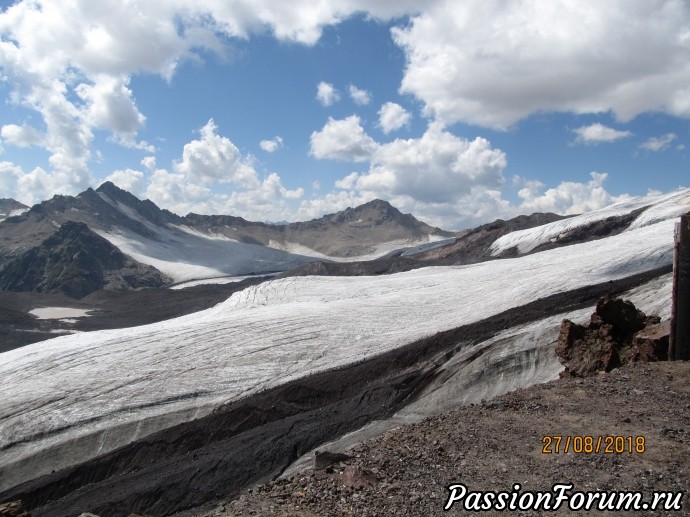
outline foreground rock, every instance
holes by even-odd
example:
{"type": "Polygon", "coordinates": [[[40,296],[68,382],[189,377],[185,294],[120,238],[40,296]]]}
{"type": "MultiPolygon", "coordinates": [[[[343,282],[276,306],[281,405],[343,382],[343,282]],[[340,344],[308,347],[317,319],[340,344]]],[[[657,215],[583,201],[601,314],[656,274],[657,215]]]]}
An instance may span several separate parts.
{"type": "MultiPolygon", "coordinates": [[[[471,490],[511,491],[514,483],[520,483],[522,492],[529,490],[549,491],[554,483],[574,483],[574,490],[639,490],[648,502],[654,491],[683,491],[683,508],[680,512],[654,511],[644,515],[687,515],[690,463],[690,386],[687,382],[690,366],[687,361],[628,365],[613,372],[584,379],[566,378],[511,393],[477,406],[470,406],[391,431],[380,437],[357,446],[349,451],[353,457],[324,470],[308,470],[293,476],[255,487],[237,500],[183,515],[214,517],[261,515],[300,516],[382,515],[415,516],[445,515],[443,508],[449,496],[448,484],[463,483],[471,490]],[[563,453],[566,436],[616,436],[644,438],[644,452],[600,453],[563,453]],[[557,454],[554,441],[543,439],[555,436],[564,437],[557,454]],[[368,481],[351,482],[357,475],[368,481]]],[[[519,515],[599,515],[603,513],[570,512],[566,509],[558,512],[524,512],[519,515]]],[[[450,515],[469,515],[456,503],[450,515]]],[[[498,512],[481,512],[482,515],[503,515],[498,512]]],[[[630,511],[614,514],[633,515],[630,511]]]]}
{"type": "Polygon", "coordinates": [[[21,500],[18,500],[0,504],[0,517],[30,517],[29,513],[25,511],[23,504],[21,500]]]}
{"type": "Polygon", "coordinates": [[[566,368],[562,375],[585,377],[600,371],[609,371],[629,362],[666,360],[670,327],[668,322],[662,324],[658,316],[647,316],[630,302],[621,299],[605,297],[599,301],[588,325],[580,325],[568,320],[564,320],[561,327],[556,353],[566,368]]]}

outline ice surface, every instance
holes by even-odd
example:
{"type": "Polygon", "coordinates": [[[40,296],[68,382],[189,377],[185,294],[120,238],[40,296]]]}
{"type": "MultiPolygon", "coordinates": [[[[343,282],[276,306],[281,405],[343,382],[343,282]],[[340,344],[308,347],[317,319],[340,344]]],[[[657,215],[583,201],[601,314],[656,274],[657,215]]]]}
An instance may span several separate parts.
{"type": "Polygon", "coordinates": [[[283,243],[272,240],[269,241],[269,247],[300,255],[309,256],[318,259],[329,260],[335,262],[346,262],[367,261],[376,259],[384,256],[393,251],[409,248],[412,253],[421,251],[412,251],[421,246],[429,246],[431,247],[443,245],[444,242],[454,240],[438,235],[430,234],[425,237],[417,240],[401,239],[385,242],[372,246],[375,250],[370,253],[360,255],[343,257],[339,256],[332,256],[321,253],[301,244],[290,242],[283,243]]]}
{"type": "Polygon", "coordinates": [[[491,247],[493,257],[516,246],[519,254],[528,253],[540,245],[547,243],[576,228],[611,217],[625,215],[637,209],[652,205],[635,220],[629,229],[634,229],[666,219],[677,216],[690,210],[690,189],[684,189],[668,194],[655,194],[635,198],[592,212],[528,229],[512,232],[497,239],[491,247]]]}
{"type": "Polygon", "coordinates": [[[91,310],[85,309],[58,307],[43,307],[33,309],[28,313],[40,319],[51,319],[74,318],[78,318],[88,316],[91,310]]]}
{"type": "Polygon", "coordinates": [[[177,282],[227,276],[235,276],[283,271],[314,259],[293,254],[258,245],[243,243],[224,238],[219,238],[181,229],[167,229],[149,224],[157,234],[157,239],[148,239],[132,232],[128,233],[97,232],[126,254],[140,262],[153,266],[177,282]]]}
{"type": "Polygon", "coordinates": [[[54,469],[105,452],[159,429],[207,413],[219,404],[315,372],[357,361],[440,331],[463,325],[552,294],[641,272],[671,263],[674,220],[666,220],[608,238],[531,255],[464,266],[432,267],[379,277],[294,277],[269,281],[237,293],[211,309],[151,325],[64,336],[0,354],[0,391],[4,394],[0,414],[0,484],[4,473],[11,472],[15,479],[37,476],[36,465],[23,471],[20,462],[35,453],[52,454],[54,469]],[[70,442],[70,456],[60,449],[70,442]]]}

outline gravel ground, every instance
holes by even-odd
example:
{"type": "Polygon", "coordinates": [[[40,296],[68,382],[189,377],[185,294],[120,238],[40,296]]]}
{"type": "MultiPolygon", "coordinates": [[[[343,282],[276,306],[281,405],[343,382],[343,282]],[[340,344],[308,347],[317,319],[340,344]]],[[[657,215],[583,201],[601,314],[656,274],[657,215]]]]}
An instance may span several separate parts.
{"type": "MultiPolygon", "coordinates": [[[[348,450],[349,458],[318,470],[310,469],[292,476],[248,489],[239,499],[221,504],[212,509],[184,514],[208,517],[263,515],[318,517],[347,515],[360,516],[421,516],[442,515],[450,494],[449,485],[461,482],[470,491],[514,492],[514,483],[520,483],[519,494],[529,490],[550,492],[554,483],[572,483],[575,491],[632,490],[641,491],[645,501],[651,501],[653,491],[682,491],[682,509],[628,512],[610,511],[574,511],[565,504],[557,511],[513,510],[512,515],[690,515],[688,496],[690,463],[690,362],[666,362],[633,365],[585,379],[567,378],[513,392],[496,399],[426,419],[420,423],[395,429],[348,450]],[[598,436],[623,436],[626,450],[630,444],[626,437],[633,436],[632,448],[642,448],[638,437],[644,437],[644,452],[605,453],[606,437],[602,442],[599,453],[574,453],[572,449],[580,440],[571,440],[569,453],[563,453],[567,436],[593,436],[595,445],[598,436]],[[555,441],[550,444],[551,453],[544,453],[544,436],[563,435],[559,454],[554,453],[555,441]]],[[[469,515],[474,513],[463,508],[464,499],[452,505],[449,515],[469,515]]],[[[481,515],[506,514],[492,509],[481,515]]]]}

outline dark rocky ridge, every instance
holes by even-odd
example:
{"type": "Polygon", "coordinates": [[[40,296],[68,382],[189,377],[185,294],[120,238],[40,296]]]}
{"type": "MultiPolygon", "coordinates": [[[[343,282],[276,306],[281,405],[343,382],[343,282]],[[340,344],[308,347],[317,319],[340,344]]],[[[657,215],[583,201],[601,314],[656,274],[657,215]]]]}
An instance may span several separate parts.
{"type": "Polygon", "coordinates": [[[375,418],[385,417],[411,400],[416,392],[432,379],[437,368],[461,349],[463,344],[483,340],[503,329],[561,312],[589,306],[605,294],[617,294],[670,271],[666,268],[553,296],[505,312],[482,321],[428,337],[360,363],[299,379],[224,407],[203,418],[162,431],[83,464],[31,481],[0,494],[0,500],[22,499],[34,516],[63,516],[89,511],[102,515],[119,516],[133,512],[166,515],[207,502],[231,498],[247,485],[269,478],[280,472],[297,457],[320,444],[361,426],[375,418]]]}
{"type": "Polygon", "coordinates": [[[168,280],[154,268],[137,262],[125,255],[106,240],[93,232],[83,223],[67,221],[51,237],[7,263],[0,273],[0,290],[11,291],[24,291],[48,293],[62,293],[75,298],[81,298],[100,289],[115,289],[149,287],[161,287],[168,280]]]}

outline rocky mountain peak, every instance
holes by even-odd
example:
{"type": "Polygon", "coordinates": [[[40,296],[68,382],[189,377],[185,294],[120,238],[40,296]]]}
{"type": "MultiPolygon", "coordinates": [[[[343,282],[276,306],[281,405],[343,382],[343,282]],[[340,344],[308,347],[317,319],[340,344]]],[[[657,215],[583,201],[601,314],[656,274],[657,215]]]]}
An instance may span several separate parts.
{"type": "Polygon", "coordinates": [[[0,221],[4,220],[4,219],[13,215],[16,215],[24,211],[28,210],[29,207],[13,199],[9,198],[0,198],[0,221]]]}

